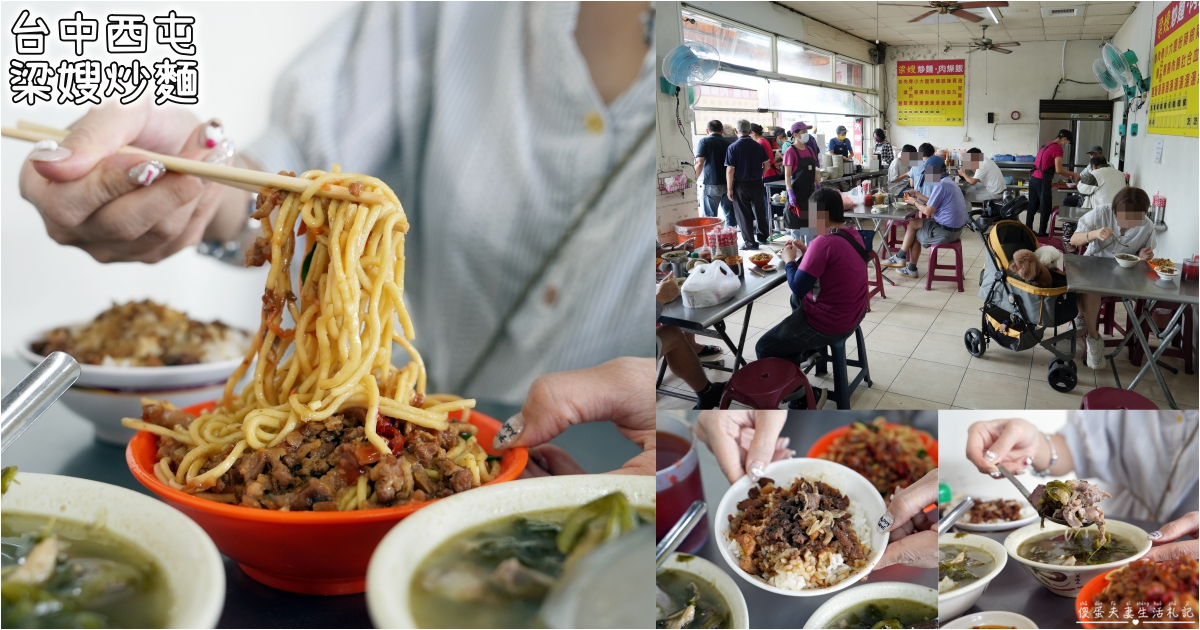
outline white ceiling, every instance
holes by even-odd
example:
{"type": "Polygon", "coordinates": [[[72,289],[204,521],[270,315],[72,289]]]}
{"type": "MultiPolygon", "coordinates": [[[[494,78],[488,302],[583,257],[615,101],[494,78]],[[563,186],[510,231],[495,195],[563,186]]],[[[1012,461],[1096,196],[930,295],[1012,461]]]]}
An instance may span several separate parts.
{"type": "Polygon", "coordinates": [[[987,36],[995,42],[1053,41],[1112,38],[1133,11],[1137,2],[1127,1],[1100,1],[1060,2],[1009,1],[1009,7],[994,9],[1000,24],[994,22],[986,9],[973,9],[968,11],[984,18],[985,22],[969,23],[952,16],[931,16],[920,22],[907,21],[928,11],[928,4],[914,0],[895,0],[897,4],[915,6],[892,6],[882,3],[863,1],[782,1],[778,3],[845,32],[872,42],[878,40],[891,46],[934,44],[941,42],[967,43],[970,39],[981,37],[980,25],[988,24],[987,36]],[[1051,8],[1076,7],[1082,8],[1082,17],[1054,18],[1043,19],[1041,9],[1051,8]]]}

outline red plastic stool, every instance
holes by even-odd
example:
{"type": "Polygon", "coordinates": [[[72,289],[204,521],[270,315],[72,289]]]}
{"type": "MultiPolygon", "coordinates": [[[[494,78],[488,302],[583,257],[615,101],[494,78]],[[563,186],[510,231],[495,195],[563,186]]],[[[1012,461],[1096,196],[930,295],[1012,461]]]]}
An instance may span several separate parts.
{"type": "Polygon", "coordinates": [[[1063,230],[1056,225],[1056,220],[1058,216],[1059,208],[1055,207],[1050,215],[1048,237],[1059,239],[1060,243],[1063,235],[1063,230]]]}
{"type": "Polygon", "coordinates": [[[815,402],[810,384],[800,368],[793,362],[780,358],[768,358],[752,361],[736,372],[726,385],[719,405],[719,409],[728,409],[731,401],[736,401],[755,409],[776,409],[791,395],[803,387],[807,397],[808,409],[815,408],[815,402]]]}
{"type": "MultiPolygon", "coordinates": [[[[1193,352],[1192,344],[1195,322],[1193,309],[1189,306],[1166,302],[1158,302],[1154,309],[1162,314],[1155,323],[1165,325],[1179,308],[1186,308],[1182,317],[1182,329],[1174,336],[1168,349],[1164,350],[1161,356],[1183,358],[1185,373],[1190,375],[1195,373],[1195,368],[1192,357],[1193,352]]],[[[1130,343],[1130,362],[1135,366],[1140,366],[1146,355],[1140,346],[1136,347],[1130,343]]],[[[1142,325],[1143,334],[1149,337],[1151,329],[1147,323],[1142,325]]],[[[1137,311],[1140,315],[1144,310],[1144,303],[1139,301],[1137,311]]],[[[1157,346],[1151,346],[1152,350],[1157,351],[1157,346]]]]}
{"type": "Polygon", "coordinates": [[[897,228],[906,226],[906,223],[902,221],[889,220],[886,229],[884,242],[889,251],[898,251],[903,242],[903,237],[898,234],[897,228]]]}
{"type": "Polygon", "coordinates": [[[875,276],[874,280],[868,280],[868,313],[870,310],[869,300],[877,294],[883,299],[886,299],[886,295],[884,292],[884,286],[880,259],[875,251],[870,251],[870,262],[874,264],[875,276]]]}
{"type": "Polygon", "coordinates": [[[1084,395],[1082,401],[1080,409],[1085,410],[1159,410],[1158,406],[1149,399],[1135,392],[1123,389],[1110,387],[1102,387],[1093,390],[1084,395]]]}
{"type": "Polygon", "coordinates": [[[936,244],[930,248],[928,269],[926,277],[926,291],[931,290],[932,281],[949,281],[957,283],[957,289],[960,293],[964,291],[961,241],[956,241],[952,243],[936,244]],[[948,249],[953,251],[955,255],[955,261],[954,265],[938,264],[937,259],[938,252],[942,249],[948,249]],[[954,269],[954,275],[939,275],[935,272],[940,269],[954,269]]]}

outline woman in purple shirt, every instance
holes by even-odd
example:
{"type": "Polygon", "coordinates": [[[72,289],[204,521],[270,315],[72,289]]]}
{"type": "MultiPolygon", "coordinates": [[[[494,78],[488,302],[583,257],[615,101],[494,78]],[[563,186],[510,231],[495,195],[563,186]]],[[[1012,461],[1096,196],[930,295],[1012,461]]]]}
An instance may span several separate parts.
{"type": "MultiPolygon", "coordinates": [[[[858,230],[845,225],[841,194],[833,188],[821,187],[808,199],[809,225],[818,235],[807,247],[801,241],[789,241],[780,254],[785,262],[793,312],[761,337],[756,347],[757,358],[780,357],[801,365],[813,353],[852,334],[863,318],[868,307],[866,262],[869,254],[858,230]],[[822,281],[818,296],[812,291],[818,280],[822,281]]],[[[825,390],[813,387],[816,408],[820,408],[825,398],[825,390]]],[[[798,408],[807,401],[789,402],[789,408],[798,408]]]]}

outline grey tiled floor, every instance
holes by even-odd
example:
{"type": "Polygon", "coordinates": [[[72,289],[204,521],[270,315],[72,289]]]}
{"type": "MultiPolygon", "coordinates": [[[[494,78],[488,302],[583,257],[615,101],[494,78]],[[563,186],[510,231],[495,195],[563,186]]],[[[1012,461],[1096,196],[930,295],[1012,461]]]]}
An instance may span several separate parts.
{"type": "MultiPolygon", "coordinates": [[[[959,293],[952,282],[934,282],[931,292],[924,289],[928,258],[925,252],[919,265],[920,277],[916,280],[889,273],[898,286],[885,285],[886,300],[876,295],[862,325],[873,384],[871,388],[861,383],[850,400],[853,409],[1078,409],[1083,395],[1097,387],[1114,385],[1110,367],[1098,372],[1088,368],[1082,358],[1082,338],[1077,345],[1078,385],[1071,393],[1060,393],[1051,388],[1046,379],[1047,366],[1054,356],[1042,348],[1016,353],[991,343],[982,358],[971,357],[962,341],[967,328],[980,328],[979,277],[987,256],[978,235],[964,230],[962,245],[965,271],[964,292],[959,293]]],[[[752,311],[745,355],[748,361],[755,358],[754,348],[759,338],[790,312],[790,290],[786,283],[756,302],[752,311]]],[[[1184,374],[1182,359],[1168,358],[1162,362],[1177,368],[1180,374],[1162,373],[1180,407],[1197,408],[1200,396],[1200,378],[1184,374]]],[[[1152,375],[1146,376],[1135,390],[1167,409],[1164,396],[1152,375]]],[[[1116,363],[1123,384],[1127,386],[1139,369],[1130,363],[1124,351],[1116,363]]],[[[696,403],[662,395],[657,396],[659,409],[690,409],[696,403]]],[[[690,388],[668,370],[663,387],[691,395],[690,388]]],[[[726,319],[730,337],[735,340],[740,336],[743,310],[726,319]]],[[[730,373],[707,369],[711,381],[727,381],[730,373]]],[[[810,375],[811,385],[830,388],[833,380],[810,375]]],[[[732,365],[733,358],[726,347],[725,365],[732,365]]],[[[701,339],[702,343],[724,344],[714,339],[701,339]]],[[[1123,309],[1119,309],[1118,322],[1124,323],[1123,309]]],[[[835,409],[834,402],[827,402],[824,408],[835,409]]],[[[847,345],[849,351],[854,344],[852,338],[847,345]]]]}

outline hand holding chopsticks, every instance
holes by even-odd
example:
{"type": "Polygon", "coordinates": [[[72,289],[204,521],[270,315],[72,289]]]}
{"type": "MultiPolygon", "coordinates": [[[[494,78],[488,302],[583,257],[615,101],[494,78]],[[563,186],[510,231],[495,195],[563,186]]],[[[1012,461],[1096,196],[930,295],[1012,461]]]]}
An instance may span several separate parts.
{"type": "MultiPolygon", "coordinates": [[[[306,179],[262,172],[249,169],[214,164],[162,154],[131,146],[123,146],[116,152],[138,154],[160,162],[170,171],[187,174],[218,183],[257,193],[262,187],[270,187],[292,192],[303,192],[311,183],[306,179]]],[[[32,142],[47,140],[59,142],[66,138],[69,132],[26,122],[20,121],[17,128],[0,127],[0,135],[32,142]]],[[[385,200],[378,193],[364,192],[354,196],[345,186],[325,185],[316,195],[342,200],[380,203],[385,200]]]]}

